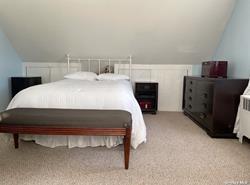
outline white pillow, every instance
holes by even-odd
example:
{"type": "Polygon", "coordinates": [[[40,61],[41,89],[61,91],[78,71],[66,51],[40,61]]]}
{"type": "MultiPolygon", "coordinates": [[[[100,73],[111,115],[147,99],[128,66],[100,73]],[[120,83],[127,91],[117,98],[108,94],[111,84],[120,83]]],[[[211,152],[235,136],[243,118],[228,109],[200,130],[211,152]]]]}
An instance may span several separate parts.
{"type": "Polygon", "coordinates": [[[64,78],[69,79],[84,80],[86,80],[93,81],[97,79],[97,74],[96,74],[92,72],[74,72],[76,73],[69,74],[64,76],[64,78]]]}
{"type": "Polygon", "coordinates": [[[118,74],[108,73],[104,73],[97,76],[98,81],[99,80],[129,80],[129,77],[125,75],[118,74]]]}

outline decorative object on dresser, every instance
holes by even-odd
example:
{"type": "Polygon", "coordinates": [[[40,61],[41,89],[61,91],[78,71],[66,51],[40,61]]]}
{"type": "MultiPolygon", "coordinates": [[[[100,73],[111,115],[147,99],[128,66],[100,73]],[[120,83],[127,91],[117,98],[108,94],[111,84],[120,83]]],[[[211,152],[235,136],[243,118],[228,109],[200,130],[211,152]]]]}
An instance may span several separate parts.
{"type": "Polygon", "coordinates": [[[154,82],[136,82],[135,85],[135,96],[140,106],[143,113],[149,113],[156,114],[158,105],[158,83],[154,82]]]}
{"type": "Polygon", "coordinates": [[[227,67],[228,62],[226,61],[205,61],[207,62],[202,62],[202,77],[207,77],[214,78],[221,77],[226,78],[227,76],[227,67]]]}
{"type": "Polygon", "coordinates": [[[184,80],[183,106],[184,114],[188,116],[206,131],[209,136],[214,137],[222,137],[226,138],[231,137],[235,137],[233,130],[236,117],[241,93],[242,95],[248,83],[248,79],[237,79],[215,78],[207,78],[186,76],[185,75],[184,80]]]}
{"type": "Polygon", "coordinates": [[[41,77],[11,77],[11,81],[12,97],[13,97],[19,92],[24,89],[32,86],[41,84],[41,77]]]}

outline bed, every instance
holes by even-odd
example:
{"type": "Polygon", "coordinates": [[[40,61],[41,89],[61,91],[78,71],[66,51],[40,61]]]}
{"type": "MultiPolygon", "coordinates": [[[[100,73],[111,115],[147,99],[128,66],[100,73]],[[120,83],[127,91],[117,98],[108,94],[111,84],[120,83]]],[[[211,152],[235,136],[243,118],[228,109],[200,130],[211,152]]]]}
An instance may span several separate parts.
{"type": "MultiPolygon", "coordinates": [[[[18,93],[11,101],[7,109],[20,108],[42,108],[77,109],[87,109],[110,110],[124,110],[130,112],[132,116],[132,126],[131,145],[135,150],[141,143],[146,142],[146,128],[140,108],[134,96],[131,82],[127,80],[102,80],[100,81],[96,80],[92,81],[88,80],[64,79],[59,81],[35,86],[28,88],[18,93]]],[[[56,136],[34,135],[21,135],[20,138],[27,141],[33,140],[38,144],[48,147],[67,146],[70,148],[75,147],[85,147],[89,146],[93,147],[100,146],[113,147],[123,143],[123,138],[119,136],[56,136]]]]}

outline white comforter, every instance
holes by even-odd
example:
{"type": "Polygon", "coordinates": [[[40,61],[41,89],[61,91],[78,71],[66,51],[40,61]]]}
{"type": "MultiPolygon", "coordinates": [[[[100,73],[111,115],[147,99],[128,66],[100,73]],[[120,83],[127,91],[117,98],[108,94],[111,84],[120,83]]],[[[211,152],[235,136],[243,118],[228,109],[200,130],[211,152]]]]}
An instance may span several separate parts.
{"type": "MultiPolygon", "coordinates": [[[[28,88],[20,92],[13,98],[8,107],[10,109],[19,107],[42,108],[59,108],[82,109],[114,109],[125,110],[131,113],[133,121],[132,124],[132,133],[131,144],[134,149],[141,143],[146,141],[146,129],[142,114],[139,105],[134,97],[132,88],[130,82],[125,80],[113,81],[89,81],[65,79],[60,81],[36,86],[28,88]]],[[[47,147],[66,146],[70,147],[103,146],[112,147],[122,143],[122,137],[109,136],[105,137],[101,136],[52,136],[28,135],[23,135],[21,139],[28,140],[33,140],[37,143],[47,147]]]]}

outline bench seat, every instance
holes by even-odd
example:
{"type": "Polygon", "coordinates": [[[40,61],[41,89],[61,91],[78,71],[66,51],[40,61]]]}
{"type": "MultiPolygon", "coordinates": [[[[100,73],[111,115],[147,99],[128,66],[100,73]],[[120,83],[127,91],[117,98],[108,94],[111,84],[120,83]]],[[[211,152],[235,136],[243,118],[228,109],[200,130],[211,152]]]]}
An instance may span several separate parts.
{"type": "Polygon", "coordinates": [[[124,136],[124,147],[125,169],[128,169],[129,164],[130,144],[131,140],[132,120],[131,114],[129,112],[122,110],[92,110],[70,109],[51,109],[29,108],[14,108],[0,113],[0,132],[5,133],[13,133],[15,148],[18,148],[18,134],[30,134],[53,135],[78,135],[101,136],[124,136]]]}

